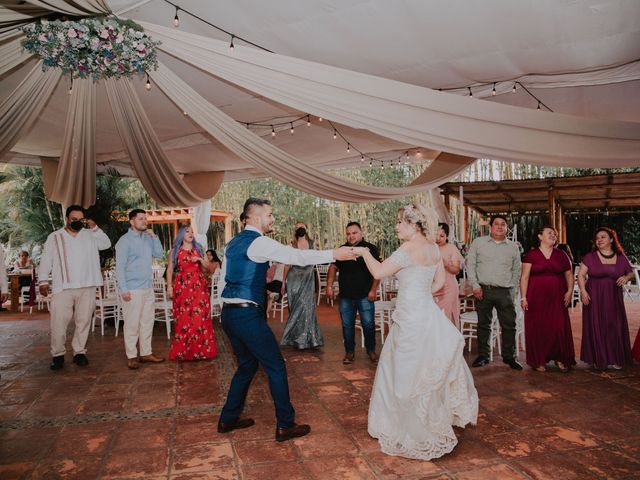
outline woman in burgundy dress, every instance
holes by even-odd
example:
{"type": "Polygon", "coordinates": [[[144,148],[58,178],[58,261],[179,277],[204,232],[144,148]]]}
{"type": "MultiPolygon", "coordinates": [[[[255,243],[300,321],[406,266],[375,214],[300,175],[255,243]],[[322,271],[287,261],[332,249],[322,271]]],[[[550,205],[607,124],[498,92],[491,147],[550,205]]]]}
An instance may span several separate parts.
{"type": "Polygon", "coordinates": [[[209,270],[209,263],[204,254],[202,247],[195,241],[192,229],[187,226],[180,229],[170,255],[167,273],[168,294],[173,300],[173,316],[175,321],[174,336],[169,354],[169,360],[200,360],[212,358],[217,355],[217,349],[211,317],[210,296],[207,286],[207,278],[209,270]]]}
{"type": "Polygon", "coordinates": [[[557,239],[556,230],[549,226],[545,226],[538,231],[539,247],[528,252],[523,260],[520,285],[521,291],[521,305],[525,313],[526,360],[528,365],[540,372],[546,371],[546,364],[552,360],[563,373],[576,364],[571,326],[567,307],[570,303],[573,289],[574,280],[571,261],[565,253],[554,247],[557,239]]]}
{"type": "Polygon", "coordinates": [[[633,346],[632,353],[633,358],[638,362],[640,362],[640,330],[639,330],[636,336],[636,338],[633,346]]]}
{"type": "Polygon", "coordinates": [[[606,227],[600,227],[594,234],[594,250],[585,255],[580,266],[578,278],[583,306],[583,330],[581,352],[581,360],[600,369],[612,368],[618,370],[624,365],[631,363],[631,353],[629,331],[623,296],[623,287],[633,276],[633,270],[620,245],[615,231],[606,227]]]}

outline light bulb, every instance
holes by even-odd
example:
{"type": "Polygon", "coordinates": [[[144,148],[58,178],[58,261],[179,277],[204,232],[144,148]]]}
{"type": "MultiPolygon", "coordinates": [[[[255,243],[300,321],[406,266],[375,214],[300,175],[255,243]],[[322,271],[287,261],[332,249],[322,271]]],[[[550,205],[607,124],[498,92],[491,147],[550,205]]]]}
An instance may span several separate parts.
{"type": "Polygon", "coordinates": [[[364,162],[364,158],[365,159],[363,154],[362,156],[361,154],[361,162],[364,162]]]}
{"type": "Polygon", "coordinates": [[[337,139],[337,131],[334,129],[333,139],[335,139],[333,140],[337,139]]]}
{"type": "Polygon", "coordinates": [[[179,27],[180,23],[180,21],[178,15],[178,7],[176,7],[176,10],[174,18],[173,23],[175,27],[179,27]]]}
{"type": "Polygon", "coordinates": [[[294,134],[294,130],[293,123],[291,123],[291,125],[290,132],[292,136],[294,134]]]}
{"type": "Polygon", "coordinates": [[[496,94],[496,87],[495,89],[496,84],[495,83],[493,84],[492,95],[495,96],[496,94]]]}
{"type": "Polygon", "coordinates": [[[350,152],[350,146],[348,143],[347,148],[347,152],[350,152]]]}
{"type": "Polygon", "coordinates": [[[232,35],[231,34],[231,39],[229,48],[230,48],[231,51],[235,50],[234,49],[234,37],[236,36],[232,35]]]}
{"type": "Polygon", "coordinates": [[[372,168],[373,167],[372,160],[370,160],[369,163],[369,167],[372,168]]]}
{"type": "Polygon", "coordinates": [[[308,114],[307,119],[307,126],[309,127],[311,126],[310,117],[308,114]]]}
{"type": "Polygon", "coordinates": [[[466,87],[468,88],[469,96],[472,97],[473,97],[473,93],[472,92],[471,87],[466,87]]]}
{"type": "Polygon", "coordinates": [[[409,152],[407,151],[405,155],[405,159],[408,160],[409,160],[409,152]]]}
{"type": "Polygon", "coordinates": [[[71,95],[73,91],[73,87],[71,85],[68,92],[69,95],[71,95]]]}
{"type": "Polygon", "coordinates": [[[381,161],[381,169],[384,170],[384,161],[381,161]]]}
{"type": "Polygon", "coordinates": [[[147,76],[147,80],[145,86],[146,90],[149,91],[151,90],[151,84],[148,74],[147,76]]]}
{"type": "Polygon", "coordinates": [[[276,135],[275,129],[274,128],[272,124],[272,128],[271,133],[272,137],[275,137],[276,135]]]}
{"type": "Polygon", "coordinates": [[[516,91],[516,84],[515,82],[512,89],[512,93],[515,93],[516,91]]]}
{"type": "Polygon", "coordinates": [[[318,117],[318,121],[321,122],[323,121],[323,118],[322,117],[318,117]]]}

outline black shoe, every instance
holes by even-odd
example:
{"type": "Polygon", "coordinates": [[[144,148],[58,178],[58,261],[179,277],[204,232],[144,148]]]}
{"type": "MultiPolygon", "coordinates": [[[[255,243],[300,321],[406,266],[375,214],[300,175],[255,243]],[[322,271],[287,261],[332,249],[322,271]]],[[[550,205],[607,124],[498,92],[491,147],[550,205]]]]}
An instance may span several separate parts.
{"type": "Polygon", "coordinates": [[[510,366],[510,368],[514,369],[515,370],[523,370],[523,367],[519,364],[515,358],[503,358],[503,363],[504,363],[510,366]]]}
{"type": "Polygon", "coordinates": [[[64,364],[64,355],[58,355],[60,356],[56,356],[52,357],[52,361],[50,365],[50,369],[53,370],[58,370],[63,368],[64,364]]]}
{"type": "Polygon", "coordinates": [[[254,425],[255,421],[250,418],[245,419],[237,419],[236,421],[229,423],[224,423],[220,421],[218,422],[217,431],[220,433],[227,433],[232,431],[236,429],[241,429],[250,427],[254,425]]]}
{"type": "Polygon", "coordinates": [[[73,363],[79,366],[87,366],[89,363],[87,356],[84,354],[75,354],[73,358],[73,363]]]}
{"type": "Polygon", "coordinates": [[[482,367],[488,364],[489,363],[489,359],[488,358],[481,355],[476,358],[472,364],[472,367],[482,367]]]}
{"type": "Polygon", "coordinates": [[[310,426],[305,424],[299,425],[295,423],[292,427],[288,428],[277,428],[275,436],[276,441],[280,442],[304,436],[310,433],[310,426]]]}

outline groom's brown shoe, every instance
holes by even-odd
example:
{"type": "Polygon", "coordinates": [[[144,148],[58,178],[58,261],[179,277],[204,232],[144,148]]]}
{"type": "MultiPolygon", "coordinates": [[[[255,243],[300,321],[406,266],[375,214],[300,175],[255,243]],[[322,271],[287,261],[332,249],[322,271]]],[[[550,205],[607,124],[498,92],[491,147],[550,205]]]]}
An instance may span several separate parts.
{"type": "Polygon", "coordinates": [[[276,441],[280,442],[304,436],[310,433],[310,426],[305,424],[297,425],[299,424],[295,424],[291,427],[287,428],[277,428],[275,436],[276,441]]]}
{"type": "Polygon", "coordinates": [[[156,356],[152,354],[148,355],[142,356],[139,357],[139,362],[144,363],[161,363],[165,361],[165,358],[156,356]]]}
{"type": "Polygon", "coordinates": [[[375,365],[377,365],[379,359],[378,354],[374,351],[370,351],[372,352],[367,352],[367,354],[371,362],[375,365]]]}
{"type": "Polygon", "coordinates": [[[344,357],[343,360],[343,364],[346,365],[352,364],[354,361],[354,352],[347,352],[344,357]]]}
{"type": "Polygon", "coordinates": [[[234,422],[226,423],[219,421],[217,427],[217,431],[220,433],[227,433],[237,429],[241,429],[250,427],[255,425],[255,421],[249,417],[245,419],[236,419],[234,422]]]}

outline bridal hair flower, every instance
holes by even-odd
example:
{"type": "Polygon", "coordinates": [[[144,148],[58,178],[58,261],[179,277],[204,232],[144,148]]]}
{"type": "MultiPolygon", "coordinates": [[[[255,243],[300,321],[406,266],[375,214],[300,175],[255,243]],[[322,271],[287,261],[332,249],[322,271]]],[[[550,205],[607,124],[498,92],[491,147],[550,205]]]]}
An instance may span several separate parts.
{"type": "Polygon", "coordinates": [[[429,208],[423,205],[409,204],[402,207],[403,214],[403,218],[410,223],[415,224],[419,227],[423,235],[428,239],[435,242],[435,237],[437,232],[438,220],[437,214],[433,208],[429,208]]]}
{"type": "Polygon", "coordinates": [[[27,38],[21,42],[24,48],[43,60],[43,70],[53,67],[61,68],[64,74],[69,74],[74,78],[86,78],[91,77],[95,80],[102,78],[129,76],[133,74],[143,74],[158,68],[156,47],[160,44],[145,33],[141,26],[130,20],[121,20],[114,17],[93,17],[74,20],[38,20],[21,28],[27,38]]]}

